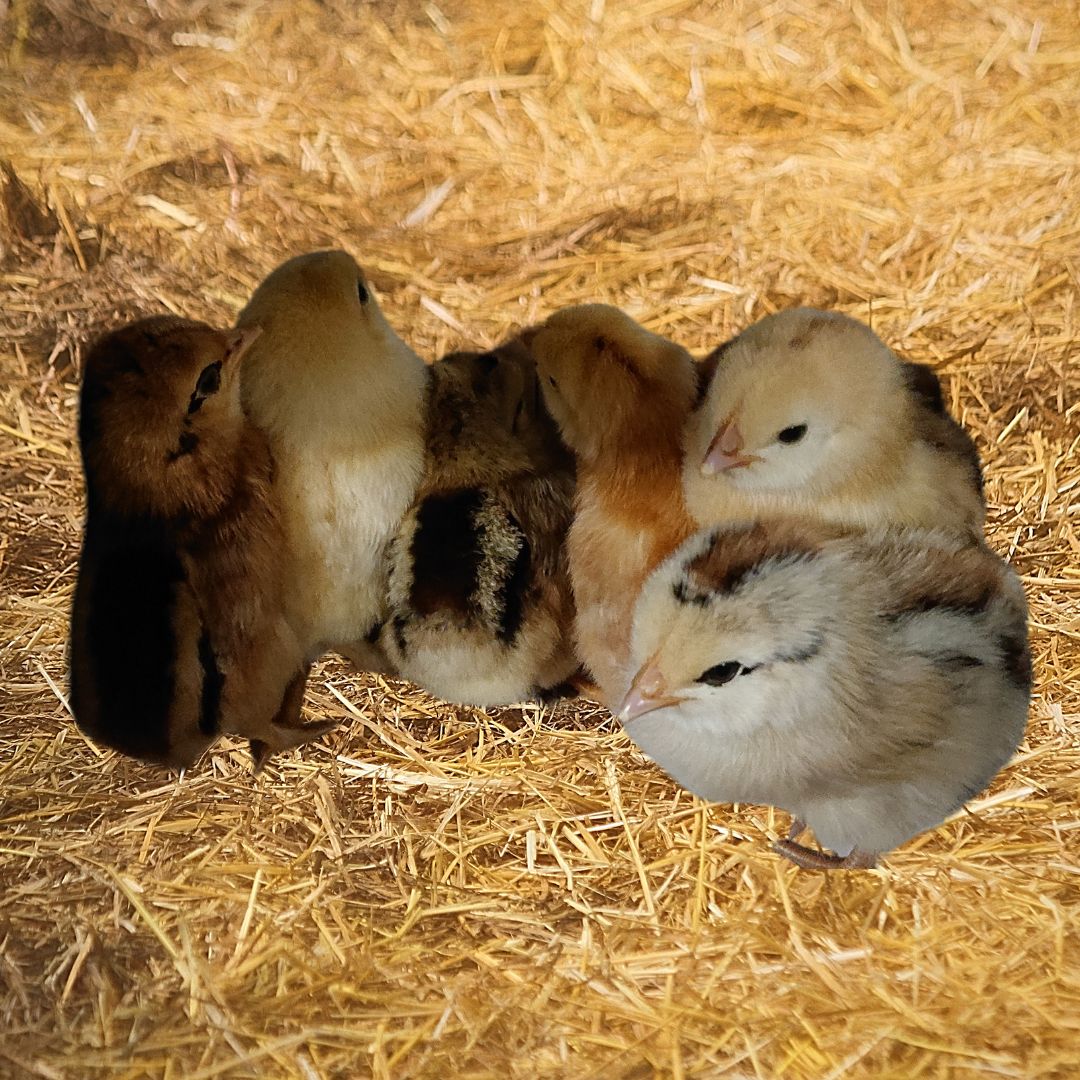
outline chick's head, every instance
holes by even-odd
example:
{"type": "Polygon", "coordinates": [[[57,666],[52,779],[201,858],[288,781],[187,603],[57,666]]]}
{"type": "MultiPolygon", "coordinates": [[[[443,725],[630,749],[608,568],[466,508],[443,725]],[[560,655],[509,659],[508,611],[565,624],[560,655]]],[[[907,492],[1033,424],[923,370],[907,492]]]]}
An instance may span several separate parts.
{"type": "Polygon", "coordinates": [[[240,400],[239,375],[242,357],[259,335],[258,327],[222,332],[204,324],[167,316],[144,319],[107,334],[96,342],[87,356],[80,411],[80,439],[92,494],[121,510],[170,516],[198,514],[209,510],[227,495],[245,422],[240,400]]]}
{"type": "Polygon", "coordinates": [[[682,422],[682,414],[693,396],[694,368],[692,359],[682,347],[645,329],[619,309],[601,303],[570,307],[554,313],[544,324],[524,337],[535,358],[543,396],[568,445],[586,460],[618,445],[621,440],[636,438],[646,431],[669,428],[682,422]]]}
{"type": "Polygon", "coordinates": [[[450,409],[461,419],[475,418],[502,430],[515,433],[534,419],[538,410],[543,411],[535,362],[529,352],[517,342],[509,342],[488,352],[456,352],[443,357],[432,368],[434,398],[438,407],[449,415],[450,409]]]}
{"type": "MultiPolygon", "coordinates": [[[[286,334],[300,342],[314,334],[316,341],[327,332],[340,332],[339,319],[356,324],[381,323],[381,314],[365,275],[352,256],[340,249],[307,253],[290,259],[276,267],[258,286],[238,319],[241,324],[256,321],[270,334],[286,334]]],[[[315,365],[324,358],[312,352],[311,361],[315,365]]],[[[263,349],[271,344],[264,340],[263,349]]]]}
{"type": "Polygon", "coordinates": [[[744,491],[781,492],[795,490],[820,495],[836,492],[870,475],[885,472],[910,435],[910,397],[899,360],[868,327],[843,315],[810,309],[794,309],[763,319],[726,345],[717,360],[716,372],[703,404],[691,422],[688,466],[744,491]]]}
{"type": "Polygon", "coordinates": [[[511,340],[488,352],[456,352],[443,357],[431,367],[431,389],[427,410],[427,448],[430,476],[436,476],[440,482],[484,483],[519,474],[572,469],[572,459],[563,444],[541,394],[535,362],[527,349],[517,340],[511,340]]]}
{"type": "Polygon", "coordinates": [[[399,377],[402,362],[416,376],[425,366],[385,320],[366,275],[350,254],[336,249],[299,255],[278,266],[259,285],[237,319],[237,326],[259,325],[264,333],[246,363],[243,384],[244,400],[256,422],[269,431],[293,430],[299,438],[310,439],[316,432],[357,426],[358,419],[369,425],[385,413],[384,403],[411,400],[414,380],[399,377]],[[358,403],[365,409],[361,418],[357,415],[358,403]]]}
{"type": "Polygon", "coordinates": [[[736,712],[767,683],[806,679],[836,646],[830,639],[830,617],[843,598],[843,581],[836,573],[823,573],[824,546],[836,533],[826,528],[742,525],[719,531],[698,532],[653,573],[642,590],[634,614],[629,686],[619,716],[626,724],[654,710],[683,705],[729,706],[736,712]]]}

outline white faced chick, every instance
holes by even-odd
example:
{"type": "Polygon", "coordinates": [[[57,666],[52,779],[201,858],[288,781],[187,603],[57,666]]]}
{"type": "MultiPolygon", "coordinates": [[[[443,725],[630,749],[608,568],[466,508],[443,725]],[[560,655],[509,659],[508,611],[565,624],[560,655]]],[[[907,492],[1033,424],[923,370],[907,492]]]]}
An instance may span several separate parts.
{"type": "Polygon", "coordinates": [[[306,670],[303,653],[282,614],[279,556],[283,533],[270,497],[271,462],[266,440],[242,414],[238,369],[258,330],[221,332],[203,324],[157,316],[134,323],[101,337],[87,354],[78,429],[86,476],[88,512],[72,619],[71,702],[79,726],[100,742],[143,760],[178,766],[189,766],[223,731],[251,738],[256,759],[321,734],[333,725],[302,726],[299,721],[306,670]]]}
{"type": "Polygon", "coordinates": [[[619,702],[629,646],[633,604],[648,573],[694,530],[684,505],[681,487],[682,456],[680,438],[696,392],[694,362],[685,349],[645,329],[614,306],[591,304],[562,309],[524,337],[536,361],[546,402],[577,462],[575,513],[567,544],[577,614],[576,634],[579,656],[592,674],[607,705],[619,702]]]}
{"type": "Polygon", "coordinates": [[[389,612],[380,640],[401,675],[446,700],[481,705],[505,704],[540,695],[566,681],[578,666],[572,643],[573,604],[563,541],[570,523],[574,477],[573,464],[541,399],[533,358],[519,343],[511,342],[488,353],[456,353],[434,364],[428,407],[427,462],[424,479],[390,549],[389,612]]]}
{"type": "Polygon", "coordinates": [[[933,370],[900,361],[866,325],[838,313],[798,307],[763,319],[709,356],[703,370],[716,369],[706,394],[686,427],[684,485],[688,509],[700,525],[791,514],[857,528],[896,524],[941,528],[981,539],[985,513],[979,457],[970,438],[947,412],[933,370]]]}
{"type": "Polygon", "coordinates": [[[635,612],[630,686],[619,714],[633,740],[677,781],[707,800],[774,804],[797,818],[789,838],[776,846],[801,866],[872,866],[877,856],[936,824],[983,789],[1014,752],[1025,730],[1031,683],[1025,600],[1016,576],[993,552],[942,532],[902,528],[844,535],[827,527],[779,521],[697,533],[646,582],[635,612]],[[835,855],[813,852],[794,841],[807,824],[835,855]]]}
{"type": "Polygon", "coordinates": [[[385,549],[412,500],[422,472],[427,367],[388,325],[360,268],[345,251],[320,251],[291,259],[277,268],[262,282],[239,317],[238,327],[258,325],[264,330],[245,363],[242,389],[245,407],[256,424],[268,435],[276,466],[275,489],[281,503],[287,535],[281,555],[288,563],[288,608],[311,659],[330,648],[345,653],[361,667],[381,668],[386,663],[373,643],[385,614],[386,580],[385,549]]]}

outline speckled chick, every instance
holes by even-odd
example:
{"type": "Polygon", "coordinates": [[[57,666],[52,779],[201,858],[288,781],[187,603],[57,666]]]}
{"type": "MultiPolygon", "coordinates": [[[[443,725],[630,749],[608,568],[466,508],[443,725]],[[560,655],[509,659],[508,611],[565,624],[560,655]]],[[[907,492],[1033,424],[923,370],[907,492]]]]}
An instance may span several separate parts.
{"type": "Polygon", "coordinates": [[[707,800],[774,804],[796,817],[790,836],[776,847],[803,867],[866,867],[907,839],[934,826],[982,791],[1011,756],[1024,734],[1031,686],[1025,600],[1019,581],[1006,564],[987,549],[947,533],[907,528],[848,533],[827,526],[779,521],[698,532],[655,572],[643,590],[635,610],[630,686],[619,715],[632,739],[680,784],[707,800]],[[831,854],[811,850],[796,841],[807,825],[831,854]]]}
{"type": "Polygon", "coordinates": [[[703,371],[714,371],[703,400],[686,425],[684,487],[689,511],[702,527],[743,519],[794,515],[856,528],[898,524],[939,528],[981,539],[985,515],[980,462],[972,440],[946,410],[937,378],[930,367],[902,362],[867,326],[840,313],[798,307],[763,319],[706,358],[703,371]]]}
{"type": "Polygon", "coordinates": [[[285,547],[287,609],[310,659],[330,649],[344,653],[363,669],[386,670],[387,661],[375,642],[385,614],[387,577],[385,550],[413,499],[423,469],[426,366],[387,323],[363,273],[351,256],[342,251],[320,251],[290,259],[263,280],[238,319],[239,327],[258,325],[264,330],[244,365],[243,400],[251,418],[267,434],[276,465],[275,492],[281,504],[287,539],[285,547]]]}
{"type": "Polygon", "coordinates": [[[614,306],[591,304],[562,309],[525,337],[537,363],[544,398],[577,462],[575,516],[566,542],[577,613],[575,631],[579,656],[595,680],[605,704],[616,705],[623,693],[634,601],[648,573],[694,530],[681,491],[682,452],[680,438],[696,392],[694,361],[683,348],[645,329],[614,306]]]}
{"type": "Polygon", "coordinates": [[[71,704],[78,724],[94,739],[142,760],[182,767],[191,765],[222,732],[249,737],[257,765],[269,754],[325,733],[333,724],[301,725],[300,709],[307,672],[304,655],[281,610],[282,575],[278,566],[284,531],[270,497],[272,463],[266,440],[245,418],[240,405],[239,367],[259,330],[222,332],[201,324],[167,316],[142,320],[103,336],[89,351],[82,388],[79,430],[86,480],[88,510],[72,619],[71,652],[71,704]]]}
{"type": "Polygon", "coordinates": [[[382,635],[383,646],[400,673],[445,700],[480,705],[499,705],[543,695],[565,681],[578,667],[572,641],[573,606],[564,542],[570,524],[574,466],[542,401],[533,359],[518,342],[510,342],[488,353],[453,353],[434,364],[427,412],[426,471],[415,500],[390,548],[389,611],[382,635]]]}

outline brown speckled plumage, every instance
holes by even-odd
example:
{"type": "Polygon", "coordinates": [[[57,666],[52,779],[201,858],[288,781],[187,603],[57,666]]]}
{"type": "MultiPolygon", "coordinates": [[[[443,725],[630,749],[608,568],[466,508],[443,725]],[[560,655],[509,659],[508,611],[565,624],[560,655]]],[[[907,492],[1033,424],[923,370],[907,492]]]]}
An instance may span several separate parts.
{"type": "Polygon", "coordinates": [[[985,547],[944,531],[897,527],[850,532],[828,524],[788,519],[700,530],[659,567],[644,586],[635,609],[628,691],[619,714],[629,734],[649,756],[696,795],[715,801],[772,803],[791,812],[797,820],[777,849],[804,867],[827,869],[871,866],[877,856],[938,823],[984,789],[1023,738],[1032,683],[1025,598],[1015,572],[985,547]],[[797,842],[807,824],[835,855],[822,855],[797,842]]]}
{"type": "Polygon", "coordinates": [[[563,543],[570,521],[574,477],[572,457],[565,450],[541,397],[532,357],[514,340],[488,353],[454,353],[434,364],[427,406],[425,472],[415,499],[390,547],[389,613],[382,634],[383,647],[402,674],[444,698],[478,704],[499,704],[534,696],[563,682],[577,667],[570,638],[573,608],[563,543]]]}

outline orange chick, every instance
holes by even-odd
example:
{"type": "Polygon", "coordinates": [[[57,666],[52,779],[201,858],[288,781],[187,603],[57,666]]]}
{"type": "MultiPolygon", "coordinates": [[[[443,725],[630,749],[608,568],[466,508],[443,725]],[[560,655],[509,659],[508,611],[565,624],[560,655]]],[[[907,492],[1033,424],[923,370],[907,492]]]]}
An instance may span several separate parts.
{"type": "Polygon", "coordinates": [[[609,708],[617,704],[625,693],[633,606],[645,577],[695,529],[683,501],[681,433],[695,396],[695,364],[687,350],[645,329],[619,309],[599,303],[562,309],[524,337],[535,358],[545,401],[577,463],[577,487],[567,549],[576,608],[575,638],[579,654],[609,708]]]}

